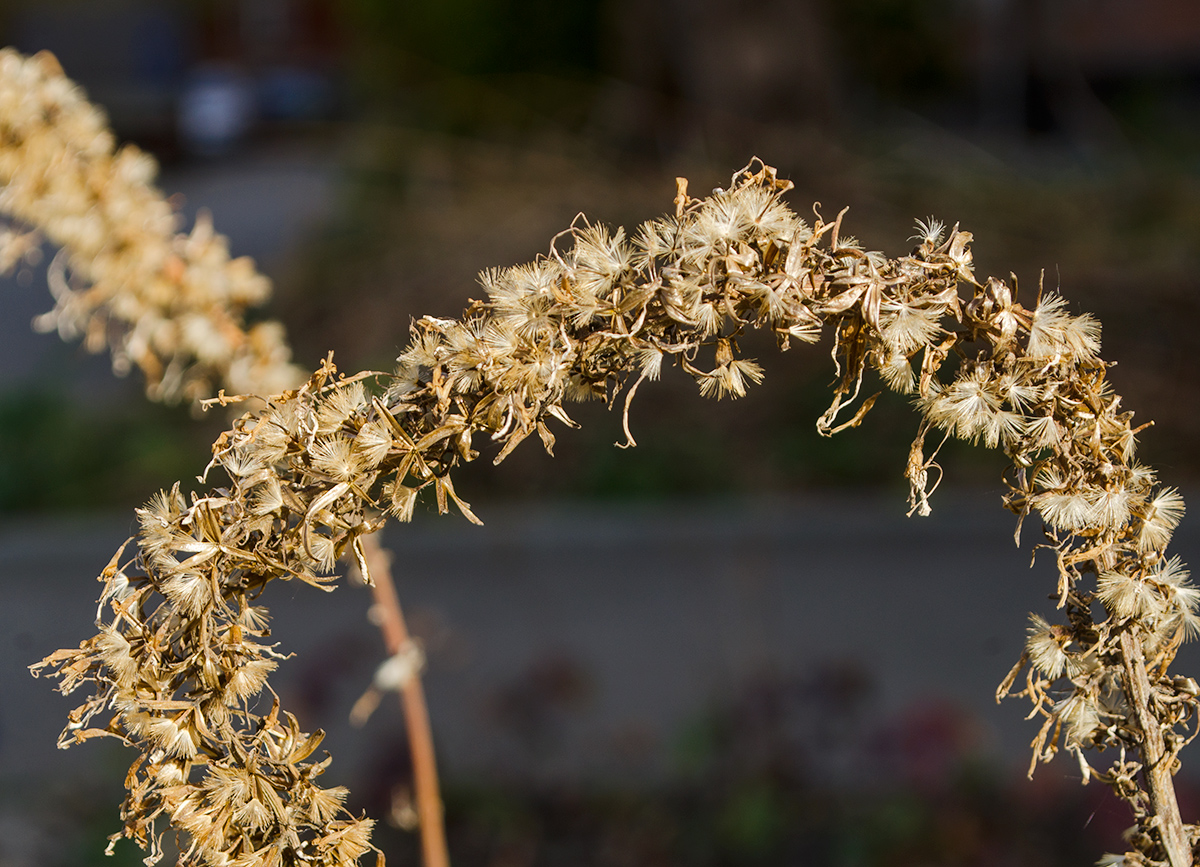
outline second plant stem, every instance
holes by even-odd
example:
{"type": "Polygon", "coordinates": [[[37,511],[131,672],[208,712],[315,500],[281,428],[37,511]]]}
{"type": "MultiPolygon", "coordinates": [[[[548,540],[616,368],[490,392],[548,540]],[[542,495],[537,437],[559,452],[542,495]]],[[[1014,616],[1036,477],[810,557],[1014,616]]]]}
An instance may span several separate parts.
{"type": "MultiPolygon", "coordinates": [[[[415,671],[401,686],[400,697],[407,730],[413,768],[416,803],[420,829],[424,867],[450,867],[444,826],[442,805],[430,722],[421,679],[415,671]]],[[[405,648],[410,639],[391,572],[391,554],[381,546],[376,533],[362,537],[363,552],[373,582],[372,591],[380,618],[380,626],[388,654],[393,657],[405,648]]]]}

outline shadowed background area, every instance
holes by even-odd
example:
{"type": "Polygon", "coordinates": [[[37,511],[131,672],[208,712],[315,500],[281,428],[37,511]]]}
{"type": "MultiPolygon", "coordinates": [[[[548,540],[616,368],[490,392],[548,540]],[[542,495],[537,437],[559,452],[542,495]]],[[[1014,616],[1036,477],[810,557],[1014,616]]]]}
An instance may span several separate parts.
{"type": "MultiPolygon", "coordinates": [[[[188,221],[206,207],[236,254],[251,254],[277,284],[269,315],[286,323],[300,363],[311,367],[331,349],[341,369],[389,369],[416,315],[456,316],[473,296],[479,269],[531,260],[578,215],[629,228],[670,208],[679,174],[701,195],[757,154],[793,181],[792,206],[830,218],[848,204],[847,231],[892,256],[912,245],[913,219],[930,215],[973,232],[978,274],[1013,275],[1027,304],[1045,284],[1101,318],[1113,383],[1140,419],[1155,419],[1141,452],[1169,484],[1197,484],[1200,381],[1195,330],[1200,249],[1200,15],[1186,0],[772,0],[335,2],[318,0],[9,0],[0,11],[0,41],[28,52],[47,48],[107,111],[118,133],[155,153],[188,221]]],[[[1009,519],[998,509],[1000,458],[948,443],[943,462],[957,489],[928,522],[904,521],[901,473],[916,419],[903,400],[886,394],[859,428],[826,440],[814,433],[834,373],[825,348],[798,347],[780,358],[766,340],[753,346],[768,380],[739,403],[704,401],[678,370],[641,390],[632,418],[638,449],[619,451],[620,417],[597,404],[578,408],[583,429],[560,435],[554,461],[527,445],[499,468],[469,467],[458,485],[489,526],[452,528],[426,514],[394,536],[401,593],[430,656],[429,687],[445,770],[452,851],[458,864],[657,863],[1053,863],[1093,858],[1123,825],[1094,788],[1078,791],[1068,762],[1043,768],[1033,784],[1018,781],[1034,723],[1022,723],[1020,702],[993,709],[989,695],[1019,651],[1027,610],[1045,611],[1052,578],[1011,546],[1009,519]]],[[[96,574],[129,531],[131,510],[159,487],[196,475],[225,420],[147,404],[136,381],[114,379],[106,361],[28,327],[49,306],[43,254],[0,283],[0,496],[6,640],[0,695],[0,776],[15,781],[0,805],[0,864],[88,863],[115,826],[121,751],[93,744],[54,756],[51,738],[68,703],[25,677],[22,666],[87,634],[96,574]]],[[[361,593],[277,589],[277,635],[301,654],[280,673],[286,700],[333,737],[382,654],[361,593]]],[[[388,700],[365,730],[333,745],[335,773],[373,814],[405,824],[408,770],[398,715],[388,700]]],[[[416,859],[412,835],[398,829],[380,837],[398,864],[416,859]]]]}

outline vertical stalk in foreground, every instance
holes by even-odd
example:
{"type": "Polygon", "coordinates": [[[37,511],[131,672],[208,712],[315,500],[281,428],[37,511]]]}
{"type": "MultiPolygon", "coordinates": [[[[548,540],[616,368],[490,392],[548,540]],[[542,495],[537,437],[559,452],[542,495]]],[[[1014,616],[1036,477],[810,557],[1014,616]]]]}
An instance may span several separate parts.
{"type": "MultiPolygon", "coordinates": [[[[424,867],[450,867],[431,726],[419,671],[409,672],[400,685],[400,698],[410,746],[424,867]]],[[[389,656],[396,657],[405,651],[411,640],[406,626],[391,569],[393,555],[379,543],[376,533],[362,537],[362,552],[368,571],[373,597],[380,615],[380,627],[389,656]]]]}

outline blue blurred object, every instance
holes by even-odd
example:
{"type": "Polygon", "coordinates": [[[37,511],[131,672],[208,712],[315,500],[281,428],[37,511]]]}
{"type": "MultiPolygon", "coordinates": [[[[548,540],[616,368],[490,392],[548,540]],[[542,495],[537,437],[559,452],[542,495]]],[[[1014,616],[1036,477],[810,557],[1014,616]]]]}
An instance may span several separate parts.
{"type": "Polygon", "coordinates": [[[267,70],[260,79],[258,89],[258,102],[260,115],[263,119],[289,121],[318,120],[330,117],[335,105],[334,87],[328,76],[314,70],[296,66],[276,66],[267,70]]]}
{"type": "Polygon", "coordinates": [[[228,65],[206,64],[198,67],[191,72],[185,82],[179,101],[177,122],[180,142],[185,150],[197,156],[212,157],[227,154],[247,135],[258,115],[258,107],[253,81],[236,68],[228,65]]]}

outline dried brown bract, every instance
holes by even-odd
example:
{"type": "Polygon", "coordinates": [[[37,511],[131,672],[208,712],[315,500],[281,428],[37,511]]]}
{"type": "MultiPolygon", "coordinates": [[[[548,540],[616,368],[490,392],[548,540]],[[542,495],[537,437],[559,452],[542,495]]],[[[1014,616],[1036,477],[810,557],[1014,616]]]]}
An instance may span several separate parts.
{"type": "Polygon", "coordinates": [[[142,509],[137,554],[116,556],[101,577],[107,613],[96,636],[41,663],[62,678],[64,692],[89,684],[91,697],[71,714],[63,745],[101,734],[120,737],[141,751],[129,774],[123,834],[157,851],[161,818],[183,834],[184,861],[209,864],[350,863],[368,848],[369,821],[343,815],[340,790],[322,790],[315,781],[327,762],[308,761],[320,737],[299,733],[292,718],[260,698],[279,653],[264,641],[265,612],[254,603],[270,580],[298,580],[329,590],[336,558],[349,551],[367,571],[361,540],[390,514],[407,521],[421,492],[477,521],[452,484],[452,471],[487,445],[498,463],[531,434],[553,449],[552,423],[574,425],[563,404],[592,397],[615,403],[624,388],[625,431],[634,390],[671,362],[693,377],[704,396],[737,398],[762,377],[760,365],[740,355],[738,340],[750,328],[771,330],[781,348],[832,333],[838,377],[831,406],[817,424],[826,434],[859,424],[874,399],[858,400],[869,368],[896,391],[910,394],[923,417],[907,468],[914,512],[927,513],[932,458],[925,458],[925,439],[935,431],[1004,450],[1012,461],[1005,504],[1023,521],[1036,511],[1057,564],[1060,624],[1033,617],[1026,652],[999,692],[1009,693],[1024,671],[1022,690],[1045,721],[1033,745],[1035,763],[1064,750],[1130,805],[1135,821],[1124,863],[1190,865],[1198,830],[1181,822],[1171,780],[1180,749],[1195,736],[1197,684],[1167,672],[1179,644],[1196,629],[1198,592],[1164,549],[1183,512],[1182,500],[1135,460],[1137,429],[1109,387],[1099,351],[1099,324],[1050,293],[1023,307],[1005,281],[974,279],[968,232],[922,223],[916,249],[896,259],[866,250],[842,232],[842,218],[806,224],[781,201],[791,184],[756,162],[706,199],[691,199],[682,181],[674,214],[645,224],[631,236],[582,222],[563,234],[548,255],[532,263],[482,274],[486,296],[458,320],[421,318],[395,373],[340,377],[329,360],[302,386],[243,416],[215,443],[211,467],[229,480],[203,495],[164,492],[142,509]],[[1102,753],[1114,758],[1104,771],[1088,760],[1102,753]]]}

